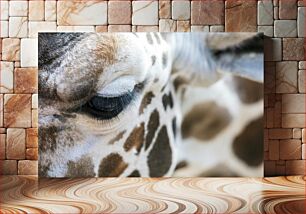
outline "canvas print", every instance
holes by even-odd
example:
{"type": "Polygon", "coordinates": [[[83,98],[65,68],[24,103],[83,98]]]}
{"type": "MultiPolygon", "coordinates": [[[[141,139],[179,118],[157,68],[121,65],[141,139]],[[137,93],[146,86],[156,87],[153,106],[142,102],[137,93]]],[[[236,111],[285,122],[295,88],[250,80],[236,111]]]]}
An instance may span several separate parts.
{"type": "Polygon", "coordinates": [[[263,35],[254,33],[151,33],[39,33],[39,177],[163,177],[232,176],[263,176],[263,35]]]}

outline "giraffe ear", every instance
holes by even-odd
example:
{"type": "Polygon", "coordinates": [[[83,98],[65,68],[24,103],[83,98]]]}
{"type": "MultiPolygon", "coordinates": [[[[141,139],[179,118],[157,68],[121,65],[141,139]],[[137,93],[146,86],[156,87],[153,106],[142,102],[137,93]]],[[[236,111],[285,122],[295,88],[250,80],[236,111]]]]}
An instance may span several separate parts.
{"type": "MultiPolygon", "coordinates": [[[[257,34],[250,36],[247,34],[236,38],[238,41],[238,43],[230,43],[231,39],[227,40],[227,44],[223,42],[223,46],[214,45],[208,41],[208,46],[211,46],[212,54],[215,59],[216,64],[217,72],[224,74],[230,73],[231,74],[249,79],[258,82],[263,82],[264,71],[263,44],[263,34],[257,34]]],[[[218,38],[214,38],[215,42],[218,41],[218,38]]]]}

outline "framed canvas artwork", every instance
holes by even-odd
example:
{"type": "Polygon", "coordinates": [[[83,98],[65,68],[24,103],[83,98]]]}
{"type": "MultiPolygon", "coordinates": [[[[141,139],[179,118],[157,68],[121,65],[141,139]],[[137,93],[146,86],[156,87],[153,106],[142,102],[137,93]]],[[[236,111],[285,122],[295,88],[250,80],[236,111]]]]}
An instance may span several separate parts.
{"type": "Polygon", "coordinates": [[[263,35],[255,33],[39,33],[38,43],[39,63],[39,177],[147,177],[250,176],[263,176],[263,65],[263,35]]]}

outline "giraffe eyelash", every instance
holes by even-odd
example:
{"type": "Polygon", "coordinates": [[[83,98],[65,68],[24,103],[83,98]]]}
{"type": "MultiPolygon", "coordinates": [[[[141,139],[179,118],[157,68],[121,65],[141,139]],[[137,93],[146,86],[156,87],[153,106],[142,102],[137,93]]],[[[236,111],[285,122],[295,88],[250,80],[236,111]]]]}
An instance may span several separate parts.
{"type": "Polygon", "coordinates": [[[138,83],[140,84],[136,84],[133,90],[119,96],[106,96],[96,95],[91,98],[83,107],[82,105],[83,112],[85,112],[93,117],[98,120],[101,120],[108,121],[117,117],[118,119],[118,115],[126,109],[128,105],[130,105],[137,95],[142,89],[143,87],[143,83],[138,83]]]}
{"type": "Polygon", "coordinates": [[[95,96],[89,101],[85,104],[85,109],[87,113],[99,120],[109,120],[115,117],[121,113],[130,103],[133,99],[134,98],[134,94],[133,92],[129,92],[127,93],[117,97],[111,97],[95,96]]]}

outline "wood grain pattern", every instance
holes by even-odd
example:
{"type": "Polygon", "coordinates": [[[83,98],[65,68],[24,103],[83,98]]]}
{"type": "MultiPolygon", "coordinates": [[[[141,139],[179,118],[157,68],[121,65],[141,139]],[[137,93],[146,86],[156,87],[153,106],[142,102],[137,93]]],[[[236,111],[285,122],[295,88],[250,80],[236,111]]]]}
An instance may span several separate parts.
{"type": "Polygon", "coordinates": [[[5,176],[0,178],[1,190],[1,213],[18,213],[22,212],[33,213],[77,213],[81,212],[86,213],[107,213],[111,212],[120,213],[142,213],[147,212],[154,213],[158,212],[169,213],[175,212],[192,213],[270,213],[295,213],[293,214],[305,213],[305,177],[301,176],[280,177],[268,178],[110,178],[106,179],[102,178],[76,179],[39,179],[33,176],[5,176]]]}

